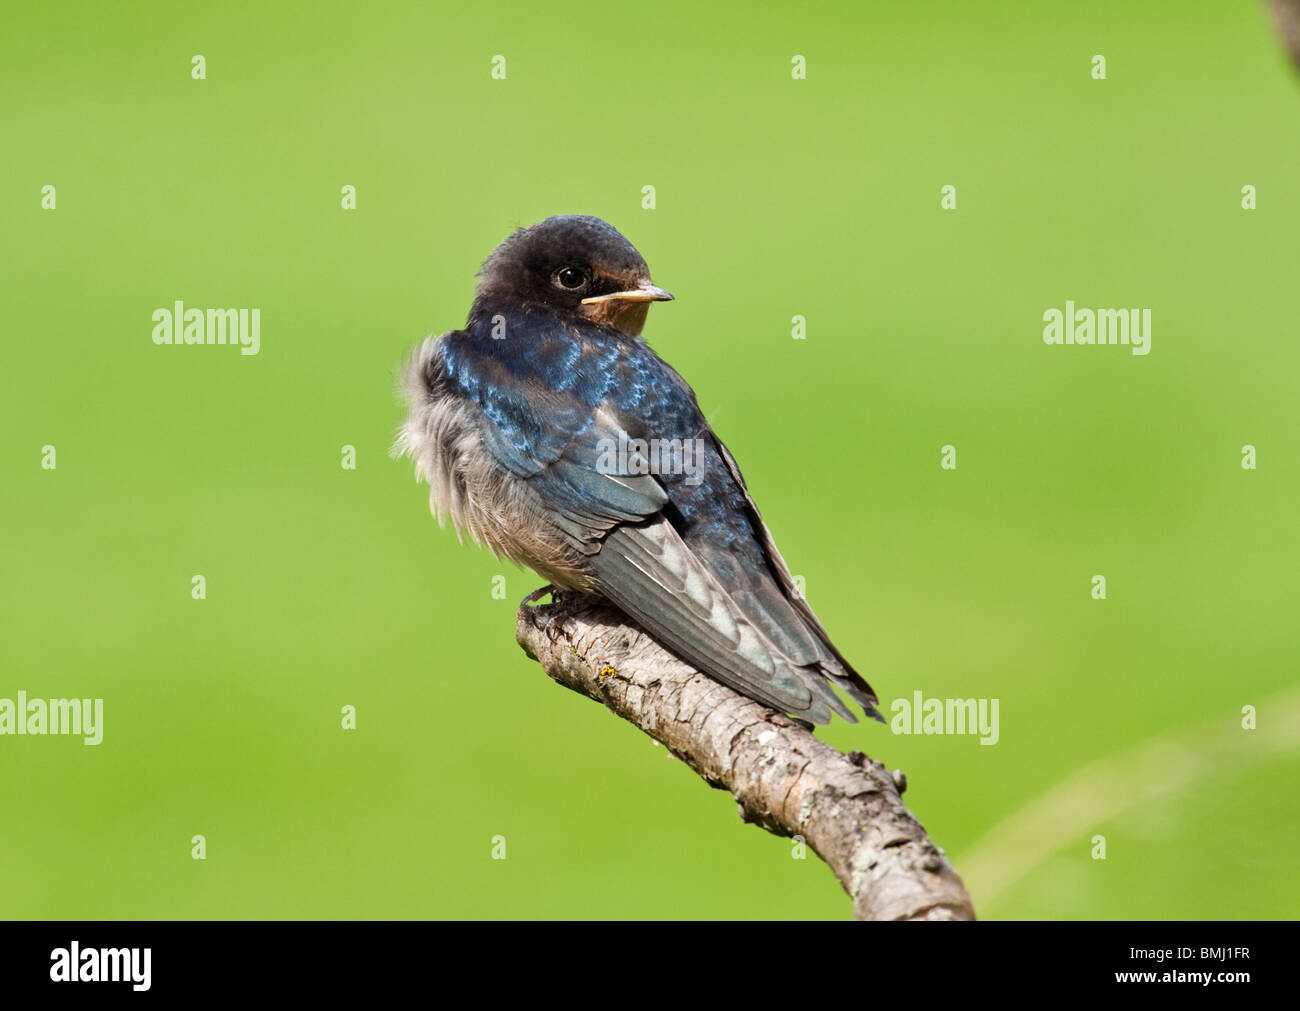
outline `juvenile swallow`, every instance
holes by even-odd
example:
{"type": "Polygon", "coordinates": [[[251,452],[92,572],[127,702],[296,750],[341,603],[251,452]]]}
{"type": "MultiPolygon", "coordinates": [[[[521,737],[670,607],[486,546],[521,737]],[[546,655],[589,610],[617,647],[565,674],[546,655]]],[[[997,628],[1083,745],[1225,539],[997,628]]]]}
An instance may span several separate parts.
{"type": "Polygon", "coordinates": [[[804,721],[828,723],[832,710],[853,723],[857,718],[832,688],[838,687],[881,723],[874,692],[841,655],[800,593],[729,452],[702,415],[693,389],[640,338],[650,303],[674,298],[653,282],[643,257],[616,229],[594,216],[558,215],[512,233],[484,261],[466,326],[425,341],[411,358],[405,380],[409,411],[393,451],[413,458],[417,477],[429,481],[431,512],[497,555],[532,569],[557,587],[606,598],[682,660],[746,696],[804,721]]]}

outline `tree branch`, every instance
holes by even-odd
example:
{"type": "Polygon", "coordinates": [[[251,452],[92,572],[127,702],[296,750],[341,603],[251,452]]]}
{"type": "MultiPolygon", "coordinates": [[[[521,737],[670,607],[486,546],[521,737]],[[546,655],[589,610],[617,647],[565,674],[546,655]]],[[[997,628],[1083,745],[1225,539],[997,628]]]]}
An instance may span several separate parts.
{"type": "Polygon", "coordinates": [[[1296,62],[1300,64],[1300,0],[1272,0],[1275,23],[1283,42],[1296,62]]]}
{"type": "Polygon", "coordinates": [[[557,593],[552,605],[528,606],[543,590],[523,602],[518,615],[517,642],[556,681],[599,702],[667,747],[713,787],[730,791],[738,802],[741,817],[779,836],[800,837],[826,862],[853,901],[855,920],[973,920],[975,911],[959,876],[898,796],[906,780],[859,752],[840,753],[794,721],[708,678],[671,655],[607,603],[577,593],[557,593]]]}

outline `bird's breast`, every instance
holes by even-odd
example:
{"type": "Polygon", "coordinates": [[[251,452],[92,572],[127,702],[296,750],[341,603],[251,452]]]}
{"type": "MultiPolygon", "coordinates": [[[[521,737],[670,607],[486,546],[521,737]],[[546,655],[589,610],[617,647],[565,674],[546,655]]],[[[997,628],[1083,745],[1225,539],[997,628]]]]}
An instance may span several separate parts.
{"type": "Polygon", "coordinates": [[[465,397],[458,385],[448,380],[443,338],[426,340],[416,352],[407,368],[404,386],[409,410],[394,447],[394,454],[412,457],[417,478],[427,481],[430,487],[430,510],[442,525],[449,516],[461,541],[467,533],[472,540],[508,561],[531,568],[558,586],[592,593],[592,586],[582,567],[582,557],[557,535],[535,493],[524,480],[501,465],[484,446],[482,407],[465,397]]]}

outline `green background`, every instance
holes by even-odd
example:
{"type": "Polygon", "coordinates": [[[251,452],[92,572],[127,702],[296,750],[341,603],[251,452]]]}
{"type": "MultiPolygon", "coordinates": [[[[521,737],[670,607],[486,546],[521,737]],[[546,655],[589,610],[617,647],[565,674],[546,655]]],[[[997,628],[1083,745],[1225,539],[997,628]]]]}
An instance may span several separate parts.
{"type": "Polygon", "coordinates": [[[515,604],[540,582],[437,529],[408,463],[386,458],[401,413],[394,380],[408,348],[463,323],[479,262],[512,229],[553,213],[596,213],[624,231],[678,301],[653,308],[645,336],[695,387],[825,625],[887,703],[912,695],[1000,698],[1001,738],[893,736],[881,726],[835,724],[820,734],[908,771],[907,801],[964,876],[984,918],[1286,917],[1300,901],[1295,609],[1297,465],[1295,298],[1300,87],[1260,3],[597,5],[64,5],[6,9],[0,46],[3,353],[0,696],[104,697],[105,741],[0,736],[0,916],[24,918],[846,917],[850,906],[823,865],[736,818],[735,807],[634,729],[551,682],[514,644],[515,604]],[[151,311],[179,299],[198,307],[260,307],[263,351],[153,345],[151,311]],[[1043,345],[1042,312],[1065,304],[1152,309],[1153,351],[1043,345]],[[1259,730],[1240,729],[1243,705],[1259,707],[1259,730]],[[340,707],[357,706],[358,730],[340,729],[340,707]],[[958,470],[939,468],[942,445],[957,446],[958,470]],[[207,861],[190,859],[193,834],[207,836],[207,861]],[[1258,446],[1258,471],[1240,467],[1245,443],[1258,446]],[[1090,599],[1095,573],[1108,577],[1108,600],[1090,599]],[[357,210],[340,209],[342,185],[357,186],[357,210]],[[939,209],[944,184],[957,186],[957,210],[939,209]],[[357,470],[340,468],[342,445],[358,447],[357,470]],[[207,576],[207,600],[190,599],[193,574],[207,576]],[[807,316],[807,340],[791,340],[792,315],[807,316]],[[207,80],[191,80],[191,55],[206,56],[207,80]],[[1107,56],[1107,80],[1091,79],[1092,55],[1107,56]],[[57,210],[39,208],[45,184],[57,186],[57,210]],[[807,80],[791,79],[792,55],[807,57],[807,80]],[[1258,187],[1258,210],[1241,209],[1245,184],[1258,187]],[[493,55],[507,57],[507,79],[490,79],[493,55]]]}

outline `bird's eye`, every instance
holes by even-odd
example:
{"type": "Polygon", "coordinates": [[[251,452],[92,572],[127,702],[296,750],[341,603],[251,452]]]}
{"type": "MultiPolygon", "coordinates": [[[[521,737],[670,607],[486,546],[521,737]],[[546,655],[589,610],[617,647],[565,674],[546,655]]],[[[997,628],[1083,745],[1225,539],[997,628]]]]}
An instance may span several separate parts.
{"type": "Polygon", "coordinates": [[[582,270],[572,267],[565,267],[555,273],[555,283],[560,287],[571,290],[575,290],[582,287],[586,280],[586,275],[582,270]]]}

